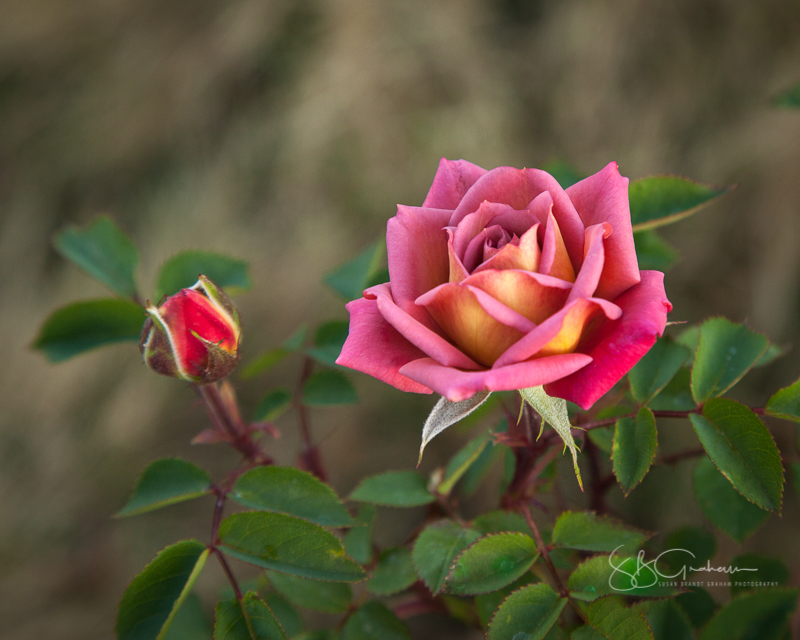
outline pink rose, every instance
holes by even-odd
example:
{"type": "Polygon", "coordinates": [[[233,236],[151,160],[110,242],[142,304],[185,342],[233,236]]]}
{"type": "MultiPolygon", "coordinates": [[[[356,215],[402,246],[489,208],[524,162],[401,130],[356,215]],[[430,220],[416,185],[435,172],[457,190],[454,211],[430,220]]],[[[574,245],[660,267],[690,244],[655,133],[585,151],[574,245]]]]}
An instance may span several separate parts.
{"type": "Polygon", "coordinates": [[[398,206],[398,214],[387,223],[387,241],[390,282],[365,290],[364,298],[349,302],[350,332],[337,363],[371,375],[402,390],[424,393],[435,391],[454,402],[464,400],[481,391],[513,390],[543,385],[549,395],[569,400],[587,409],[627,373],[663,333],[671,304],[667,300],[660,271],[639,271],[632,233],[628,196],[628,179],[620,176],[616,163],[564,190],[552,176],[542,170],[501,167],[488,171],[468,162],[442,159],[423,207],[398,206]]]}

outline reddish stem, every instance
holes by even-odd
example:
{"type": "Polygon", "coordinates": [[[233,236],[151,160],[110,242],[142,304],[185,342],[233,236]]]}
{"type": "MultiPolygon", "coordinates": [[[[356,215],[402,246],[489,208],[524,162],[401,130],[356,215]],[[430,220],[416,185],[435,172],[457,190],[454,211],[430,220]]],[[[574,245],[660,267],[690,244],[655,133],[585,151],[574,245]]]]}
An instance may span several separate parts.
{"type": "Polygon", "coordinates": [[[294,396],[294,406],[296,411],[300,433],[303,444],[303,449],[300,455],[300,461],[303,467],[324,482],[327,477],[318,448],[313,444],[307,410],[302,401],[303,388],[313,369],[313,360],[306,356],[294,396]]]}

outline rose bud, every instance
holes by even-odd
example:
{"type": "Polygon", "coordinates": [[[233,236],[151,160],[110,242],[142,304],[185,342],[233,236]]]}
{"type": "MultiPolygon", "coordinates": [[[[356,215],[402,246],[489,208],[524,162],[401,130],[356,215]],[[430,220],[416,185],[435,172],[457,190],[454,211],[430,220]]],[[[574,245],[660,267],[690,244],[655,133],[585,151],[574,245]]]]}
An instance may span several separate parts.
{"type": "Polygon", "coordinates": [[[167,299],[158,307],[148,304],[146,311],[150,316],[145,322],[139,344],[146,366],[160,374],[202,384],[213,382],[229,375],[237,365],[240,330],[238,312],[225,292],[202,274],[194,286],[180,291],[167,299]]]}

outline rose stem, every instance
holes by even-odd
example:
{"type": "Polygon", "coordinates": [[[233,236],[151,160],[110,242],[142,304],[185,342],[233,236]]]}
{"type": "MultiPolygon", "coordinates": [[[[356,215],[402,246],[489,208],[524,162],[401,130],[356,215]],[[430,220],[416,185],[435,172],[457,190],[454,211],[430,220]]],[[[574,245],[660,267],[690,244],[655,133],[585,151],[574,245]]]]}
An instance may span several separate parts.
{"type": "Polygon", "coordinates": [[[594,511],[601,514],[608,512],[604,500],[604,494],[609,485],[601,478],[600,461],[597,446],[592,442],[590,438],[586,437],[584,443],[584,449],[588,455],[589,465],[592,476],[590,500],[589,508],[594,511]]]}
{"type": "Polygon", "coordinates": [[[222,517],[222,513],[227,495],[227,491],[223,489],[216,489],[217,499],[212,520],[211,541],[209,547],[217,557],[234,591],[237,600],[241,603],[243,597],[239,585],[224,556],[216,545],[219,541],[218,532],[222,517]]]}
{"type": "Polygon", "coordinates": [[[303,450],[300,455],[300,460],[305,468],[321,480],[325,481],[327,477],[318,448],[313,444],[307,410],[302,401],[303,388],[313,369],[313,360],[306,356],[296,389],[293,402],[297,415],[298,423],[303,444],[303,450]]]}

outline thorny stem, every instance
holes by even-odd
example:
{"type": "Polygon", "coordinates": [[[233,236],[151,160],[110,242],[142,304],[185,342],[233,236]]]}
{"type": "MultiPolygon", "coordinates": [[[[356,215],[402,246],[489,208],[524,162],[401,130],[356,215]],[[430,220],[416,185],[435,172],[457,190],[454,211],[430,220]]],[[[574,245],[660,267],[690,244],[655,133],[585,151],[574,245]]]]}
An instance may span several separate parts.
{"type": "Polygon", "coordinates": [[[307,410],[302,401],[303,388],[313,369],[313,360],[306,356],[294,396],[294,406],[296,411],[300,433],[303,444],[303,449],[300,455],[300,460],[305,468],[324,482],[327,477],[318,448],[313,444],[307,410]]]}

